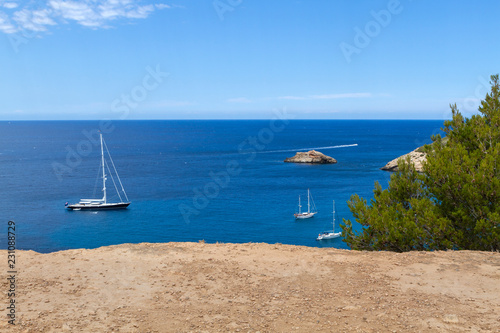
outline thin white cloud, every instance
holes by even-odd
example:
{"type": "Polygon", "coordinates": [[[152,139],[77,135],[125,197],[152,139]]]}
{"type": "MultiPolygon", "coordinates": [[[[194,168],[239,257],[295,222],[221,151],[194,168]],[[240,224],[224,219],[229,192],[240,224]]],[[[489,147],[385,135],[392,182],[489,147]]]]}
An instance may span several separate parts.
{"type": "Polygon", "coordinates": [[[7,12],[0,12],[0,31],[9,34],[21,31],[33,31],[37,32],[46,31],[49,26],[74,22],[82,26],[89,27],[95,29],[104,28],[108,28],[111,21],[122,19],[144,19],[151,15],[154,11],[172,8],[172,6],[160,3],[156,4],[142,4],[145,2],[138,0],[84,0],[80,1],[72,0],[48,0],[35,3],[29,1],[20,9],[18,4],[14,2],[7,2],[1,6],[11,9],[7,12]]]}
{"type": "Polygon", "coordinates": [[[24,9],[14,13],[13,20],[17,23],[19,27],[24,30],[39,31],[47,31],[46,25],[53,25],[57,24],[50,18],[51,13],[50,10],[45,9],[41,10],[31,11],[24,9]]]}
{"type": "Polygon", "coordinates": [[[141,6],[134,9],[126,12],[124,16],[128,18],[142,18],[140,19],[147,18],[155,9],[156,8],[152,5],[147,5],[149,6],[141,6]]]}
{"type": "Polygon", "coordinates": [[[2,6],[9,9],[13,9],[18,7],[18,4],[13,2],[6,2],[8,3],[4,3],[2,6]]]}
{"type": "Polygon", "coordinates": [[[155,7],[160,10],[164,9],[168,9],[173,8],[169,5],[165,4],[155,4],[155,7]]]}
{"type": "Polygon", "coordinates": [[[335,94],[317,95],[313,95],[309,97],[312,99],[334,99],[353,98],[363,98],[372,97],[372,93],[344,93],[342,94],[335,94]]]}
{"type": "Polygon", "coordinates": [[[48,3],[50,9],[54,12],[54,15],[62,18],[68,20],[73,20],[80,24],[84,26],[93,27],[97,27],[102,24],[103,18],[92,8],[87,3],[81,2],[71,1],[53,0],[48,3]]]}
{"type": "Polygon", "coordinates": [[[279,99],[290,100],[308,100],[329,99],[335,99],[356,98],[366,98],[374,96],[370,93],[344,93],[340,94],[328,94],[320,95],[298,96],[281,96],[277,98],[279,99]]]}
{"type": "Polygon", "coordinates": [[[232,103],[251,103],[251,100],[247,98],[243,97],[239,97],[241,98],[235,98],[229,99],[225,102],[232,103]]]}
{"type": "Polygon", "coordinates": [[[282,97],[278,97],[278,99],[291,100],[305,100],[306,98],[307,97],[295,96],[280,96],[282,97]]]}
{"type": "Polygon", "coordinates": [[[4,13],[0,12],[0,31],[2,31],[6,33],[12,33],[16,32],[16,28],[11,22],[8,16],[4,13]]]}

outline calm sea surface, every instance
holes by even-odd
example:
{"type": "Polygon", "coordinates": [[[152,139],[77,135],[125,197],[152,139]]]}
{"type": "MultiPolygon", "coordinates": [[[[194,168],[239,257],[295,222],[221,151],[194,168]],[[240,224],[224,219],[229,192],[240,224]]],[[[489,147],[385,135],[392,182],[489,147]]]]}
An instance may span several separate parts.
{"type": "MultiPolygon", "coordinates": [[[[16,221],[17,248],[46,252],[77,248],[90,248],[121,243],[205,241],[210,242],[259,242],[347,248],[341,239],[319,242],[314,239],[320,231],[331,229],[332,213],[332,200],[336,200],[338,218],[352,218],[346,202],[354,192],[370,200],[375,180],[386,187],[391,174],[378,169],[388,161],[431,141],[430,136],[439,132],[442,121],[292,120],[288,122],[261,120],[257,121],[113,121],[110,127],[103,127],[104,137],[128,196],[132,203],[127,210],[90,212],[65,210],[64,204],[77,202],[82,198],[101,197],[101,180],[98,176],[100,161],[100,148],[96,141],[99,121],[0,122],[0,225],[1,249],[7,248],[7,221],[16,221]],[[339,161],[336,165],[305,165],[282,163],[285,158],[314,147],[339,161]],[[299,194],[306,203],[308,187],[319,212],[313,219],[297,221],[292,216],[297,210],[299,194]]],[[[113,182],[108,179],[108,198],[115,196],[113,182]]]]}

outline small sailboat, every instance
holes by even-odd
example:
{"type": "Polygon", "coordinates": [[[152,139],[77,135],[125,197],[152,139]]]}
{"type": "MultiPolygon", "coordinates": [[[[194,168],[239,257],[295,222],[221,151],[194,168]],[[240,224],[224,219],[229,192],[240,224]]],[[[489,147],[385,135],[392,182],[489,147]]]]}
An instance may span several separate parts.
{"type": "Polygon", "coordinates": [[[312,199],[312,196],[310,195],[310,191],[308,188],[308,208],[307,212],[301,212],[301,208],[300,195],[299,198],[299,203],[298,207],[299,209],[298,213],[294,214],[295,218],[298,219],[305,219],[313,217],[317,212],[316,208],[312,199]],[[312,202],[313,209],[311,211],[311,200],[312,202]]]}
{"type": "Polygon", "coordinates": [[[341,232],[339,232],[335,233],[335,201],[333,201],[333,227],[332,231],[327,231],[323,232],[318,235],[317,240],[321,240],[332,239],[337,238],[341,236],[341,232]]]}
{"type": "Polygon", "coordinates": [[[108,150],[101,133],[100,132],[101,154],[102,177],[103,181],[103,199],[81,199],[79,203],[71,204],[70,205],[67,201],[65,205],[67,209],[72,210],[104,210],[123,209],[128,207],[130,203],[124,189],[108,150]],[[106,166],[108,170],[114,185],[120,201],[118,202],[107,202],[107,196],[106,179],[107,181],[106,166]],[[113,174],[110,169],[104,157],[104,146],[107,152],[116,176],[118,182],[121,187],[121,192],[124,194],[125,202],[122,198],[116,184],[113,174]]]}

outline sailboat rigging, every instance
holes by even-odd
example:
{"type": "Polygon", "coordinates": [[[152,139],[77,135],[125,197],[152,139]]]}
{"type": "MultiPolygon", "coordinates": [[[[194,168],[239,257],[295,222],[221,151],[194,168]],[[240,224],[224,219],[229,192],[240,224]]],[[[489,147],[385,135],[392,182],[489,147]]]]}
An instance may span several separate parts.
{"type": "Polygon", "coordinates": [[[101,154],[101,159],[103,187],[102,189],[103,193],[103,199],[81,199],[79,203],[71,204],[66,203],[66,208],[70,210],[102,210],[123,209],[128,207],[130,203],[116,169],[108,149],[104,141],[101,133],[100,132],[101,154]],[[120,202],[108,202],[106,183],[107,178],[106,171],[106,166],[108,170],[119,198],[120,202]],[[115,182],[115,180],[107,162],[104,157],[104,147],[105,147],[118,181],[125,199],[125,202],[122,198],[115,182]]]}
{"type": "Polygon", "coordinates": [[[299,209],[298,213],[294,214],[295,218],[298,219],[305,219],[313,217],[317,212],[316,208],[312,199],[312,196],[310,195],[310,191],[308,188],[308,208],[307,212],[301,212],[301,208],[300,195],[299,198],[299,202],[298,209],[299,209]],[[313,209],[311,211],[311,200],[313,209]]]}
{"type": "Polygon", "coordinates": [[[317,240],[321,240],[337,238],[341,236],[341,232],[335,233],[335,201],[333,201],[333,227],[332,231],[327,231],[323,232],[318,235],[317,240]]]}

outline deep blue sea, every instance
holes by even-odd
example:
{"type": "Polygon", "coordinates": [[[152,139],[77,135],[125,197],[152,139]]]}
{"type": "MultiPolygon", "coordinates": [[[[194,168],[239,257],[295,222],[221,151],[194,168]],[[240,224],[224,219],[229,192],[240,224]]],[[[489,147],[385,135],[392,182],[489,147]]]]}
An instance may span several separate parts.
{"type": "MultiPolygon", "coordinates": [[[[372,198],[375,180],[386,187],[391,174],[378,169],[393,159],[431,141],[430,136],[439,132],[443,121],[355,120],[292,120],[287,122],[264,120],[187,121],[114,121],[106,126],[98,121],[46,121],[0,122],[0,226],[0,248],[7,248],[7,221],[16,221],[17,248],[45,252],[79,248],[93,248],[120,243],[205,241],[210,242],[263,242],[326,247],[347,248],[340,238],[321,242],[315,240],[318,233],[332,228],[332,200],[336,201],[338,218],[336,231],[340,231],[339,219],[353,219],[346,202],[354,192],[368,199],[372,198]],[[80,198],[102,197],[99,174],[100,148],[96,140],[100,127],[128,196],[132,203],[127,210],[90,212],[66,210],[64,204],[78,202],[80,198]],[[306,165],[283,163],[284,159],[312,147],[338,160],[336,165],[306,165]],[[315,218],[297,221],[292,217],[297,208],[299,194],[305,204],[308,187],[319,211],[315,218]]],[[[114,190],[112,182],[108,179],[108,198],[113,200],[114,190]]]]}

